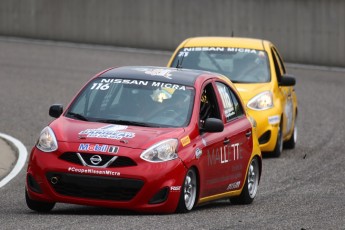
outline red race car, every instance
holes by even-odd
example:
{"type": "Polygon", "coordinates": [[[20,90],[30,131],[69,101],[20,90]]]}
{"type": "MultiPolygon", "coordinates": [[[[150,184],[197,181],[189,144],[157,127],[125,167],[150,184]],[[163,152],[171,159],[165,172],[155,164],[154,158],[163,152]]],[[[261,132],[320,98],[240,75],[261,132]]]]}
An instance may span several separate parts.
{"type": "Polygon", "coordinates": [[[64,112],[62,105],[52,105],[48,113],[56,119],[41,131],[38,141],[32,150],[27,170],[26,189],[26,203],[30,209],[40,212],[49,212],[57,202],[108,207],[146,212],[157,212],[166,213],[191,211],[196,205],[217,199],[230,198],[231,203],[242,204],[251,203],[256,195],[261,173],[262,159],[253,122],[244,109],[243,103],[233,85],[227,78],[213,73],[194,70],[138,66],[113,68],[100,72],[88,82],[72,101],[64,112]]]}

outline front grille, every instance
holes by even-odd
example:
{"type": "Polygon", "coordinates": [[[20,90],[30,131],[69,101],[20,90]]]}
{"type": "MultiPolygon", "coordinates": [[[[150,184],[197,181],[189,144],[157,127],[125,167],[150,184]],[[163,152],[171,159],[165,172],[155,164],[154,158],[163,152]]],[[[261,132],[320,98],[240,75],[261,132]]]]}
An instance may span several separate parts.
{"type": "MultiPolygon", "coordinates": [[[[79,153],[80,155],[87,164],[87,165],[92,166],[90,159],[92,156],[97,155],[101,157],[102,158],[102,162],[96,166],[100,167],[103,166],[116,155],[97,154],[83,153],[79,153]]],[[[117,158],[108,166],[106,167],[122,167],[135,166],[137,165],[131,158],[123,156],[117,156],[117,158]]],[[[59,158],[66,161],[76,164],[81,165],[83,165],[82,161],[79,158],[76,152],[64,152],[59,158]]]]}
{"type": "Polygon", "coordinates": [[[128,201],[132,199],[140,190],[144,184],[144,182],[136,179],[116,178],[82,175],[60,173],[56,173],[50,172],[46,176],[51,185],[57,193],[67,196],[86,198],[96,199],[101,200],[124,201],[128,201]]]}

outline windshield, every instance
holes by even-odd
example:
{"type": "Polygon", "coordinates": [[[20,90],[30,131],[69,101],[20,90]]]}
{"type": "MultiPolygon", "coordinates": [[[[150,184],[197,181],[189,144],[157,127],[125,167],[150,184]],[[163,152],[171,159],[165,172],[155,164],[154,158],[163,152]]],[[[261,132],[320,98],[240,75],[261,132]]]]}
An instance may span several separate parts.
{"type": "Polygon", "coordinates": [[[188,125],[193,104],[194,98],[194,89],[188,86],[152,81],[127,79],[97,78],[86,86],[72,104],[68,111],[66,112],[66,116],[75,119],[116,124],[133,125],[151,127],[182,127],[188,125]]]}
{"type": "Polygon", "coordinates": [[[241,48],[217,47],[186,47],[181,49],[180,49],[172,63],[172,67],[203,70],[220,73],[226,76],[235,83],[261,83],[270,81],[270,75],[267,54],[265,51],[241,48]]]}

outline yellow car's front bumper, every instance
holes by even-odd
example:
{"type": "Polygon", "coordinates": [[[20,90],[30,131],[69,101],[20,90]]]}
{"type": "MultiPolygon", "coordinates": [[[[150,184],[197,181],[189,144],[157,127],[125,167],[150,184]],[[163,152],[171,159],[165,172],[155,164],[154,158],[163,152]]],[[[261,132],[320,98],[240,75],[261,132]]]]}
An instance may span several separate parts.
{"type": "Polygon", "coordinates": [[[262,152],[269,152],[273,151],[276,145],[278,133],[279,131],[279,126],[281,118],[281,112],[276,108],[272,108],[267,110],[259,111],[248,109],[249,114],[256,122],[257,127],[256,128],[257,135],[259,142],[260,148],[262,152]]]}

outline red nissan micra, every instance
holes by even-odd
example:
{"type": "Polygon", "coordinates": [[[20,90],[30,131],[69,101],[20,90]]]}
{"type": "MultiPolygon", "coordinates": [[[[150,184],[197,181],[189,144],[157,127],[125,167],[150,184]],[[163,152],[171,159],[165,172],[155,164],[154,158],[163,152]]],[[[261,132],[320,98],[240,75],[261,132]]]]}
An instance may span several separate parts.
{"type": "Polygon", "coordinates": [[[91,79],[64,110],[62,106],[57,104],[50,107],[49,114],[56,119],[41,131],[38,141],[32,150],[28,166],[25,192],[27,205],[30,209],[40,212],[49,212],[57,202],[108,207],[146,212],[170,213],[175,212],[188,212],[198,204],[222,198],[229,198],[232,203],[248,204],[252,202],[257,193],[261,172],[261,154],[255,132],[255,125],[244,109],[242,101],[231,82],[221,75],[208,72],[159,67],[139,67],[113,68],[103,71],[91,79]]]}

